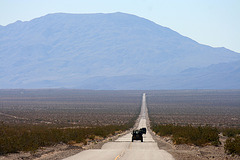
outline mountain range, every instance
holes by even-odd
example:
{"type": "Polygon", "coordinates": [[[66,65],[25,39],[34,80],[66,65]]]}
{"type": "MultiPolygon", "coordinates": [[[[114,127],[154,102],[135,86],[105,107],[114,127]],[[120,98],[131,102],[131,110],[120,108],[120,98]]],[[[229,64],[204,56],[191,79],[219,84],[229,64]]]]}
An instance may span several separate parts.
{"type": "Polygon", "coordinates": [[[240,89],[240,54],[225,48],[215,48],[201,44],[170,29],[143,18],[133,15],[117,12],[119,13],[99,14],[75,14],[59,13],[51,14],[25,22],[20,21],[4,26],[0,26],[0,88],[65,88],[114,90],[152,89],[240,89]]]}

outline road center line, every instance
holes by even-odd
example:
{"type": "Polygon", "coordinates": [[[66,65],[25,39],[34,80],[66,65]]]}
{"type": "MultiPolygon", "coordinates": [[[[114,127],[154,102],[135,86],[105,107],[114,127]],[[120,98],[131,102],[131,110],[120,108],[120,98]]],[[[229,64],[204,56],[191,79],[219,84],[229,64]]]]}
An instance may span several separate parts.
{"type": "Polygon", "coordinates": [[[118,160],[116,159],[120,158],[120,155],[119,155],[113,160],[118,160]]]}

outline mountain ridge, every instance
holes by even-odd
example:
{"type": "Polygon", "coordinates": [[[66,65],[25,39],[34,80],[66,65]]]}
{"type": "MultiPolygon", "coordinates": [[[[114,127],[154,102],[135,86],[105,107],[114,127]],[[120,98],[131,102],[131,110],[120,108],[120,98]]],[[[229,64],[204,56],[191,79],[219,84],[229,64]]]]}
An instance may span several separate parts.
{"type": "MultiPolygon", "coordinates": [[[[88,89],[88,86],[95,86],[88,83],[90,80],[99,79],[99,84],[104,83],[104,77],[107,79],[113,77],[113,81],[117,81],[115,77],[130,77],[136,75],[155,77],[171,77],[170,80],[175,79],[184,71],[190,68],[205,68],[215,64],[230,63],[240,60],[240,54],[224,48],[215,48],[201,44],[170,29],[157,24],[144,18],[141,18],[134,15],[122,13],[102,14],[74,14],[56,13],[37,18],[30,21],[24,22],[19,21],[6,26],[0,27],[0,59],[2,63],[0,65],[0,80],[1,84],[0,88],[42,88],[57,87],[81,88],[88,89]]],[[[164,87],[158,87],[160,83],[168,85],[169,78],[154,81],[153,77],[151,81],[147,77],[141,85],[151,84],[152,88],[160,89],[164,87]]],[[[116,84],[116,88],[113,83],[109,89],[121,89],[121,80],[116,84]]],[[[138,89],[130,84],[133,84],[134,78],[130,78],[128,86],[131,88],[138,89]]],[[[186,83],[182,88],[189,88],[186,83]]],[[[101,89],[106,88],[102,85],[101,89]]],[[[142,78],[138,77],[136,80],[142,78]]]]}

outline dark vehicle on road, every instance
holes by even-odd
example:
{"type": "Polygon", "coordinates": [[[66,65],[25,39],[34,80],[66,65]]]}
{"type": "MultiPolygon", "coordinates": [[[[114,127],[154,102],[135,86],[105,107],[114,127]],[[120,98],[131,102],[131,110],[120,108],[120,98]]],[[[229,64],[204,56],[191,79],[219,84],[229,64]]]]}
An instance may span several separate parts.
{"type": "Polygon", "coordinates": [[[142,134],[144,134],[139,130],[133,130],[132,135],[132,142],[135,140],[141,140],[141,142],[143,142],[143,138],[142,134]]]}
{"type": "Polygon", "coordinates": [[[141,128],[140,131],[144,134],[146,134],[146,128],[141,128]]]}

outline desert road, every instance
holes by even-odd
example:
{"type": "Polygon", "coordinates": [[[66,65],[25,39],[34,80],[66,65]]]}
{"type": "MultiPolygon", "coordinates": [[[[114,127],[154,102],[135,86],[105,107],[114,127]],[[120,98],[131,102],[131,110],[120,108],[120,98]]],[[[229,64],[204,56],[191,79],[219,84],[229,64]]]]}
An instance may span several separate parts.
{"type": "Polygon", "coordinates": [[[103,145],[101,149],[92,149],[83,151],[77,154],[67,158],[64,160],[172,160],[174,159],[171,154],[165,151],[158,148],[157,144],[153,139],[151,135],[148,131],[149,130],[147,127],[146,123],[147,111],[146,101],[146,97],[145,93],[143,94],[142,103],[140,117],[138,128],[139,129],[144,127],[147,128],[147,134],[143,134],[143,142],[139,141],[136,141],[132,142],[132,137],[131,133],[129,133],[123,136],[112,142],[109,142],[103,145]]]}

